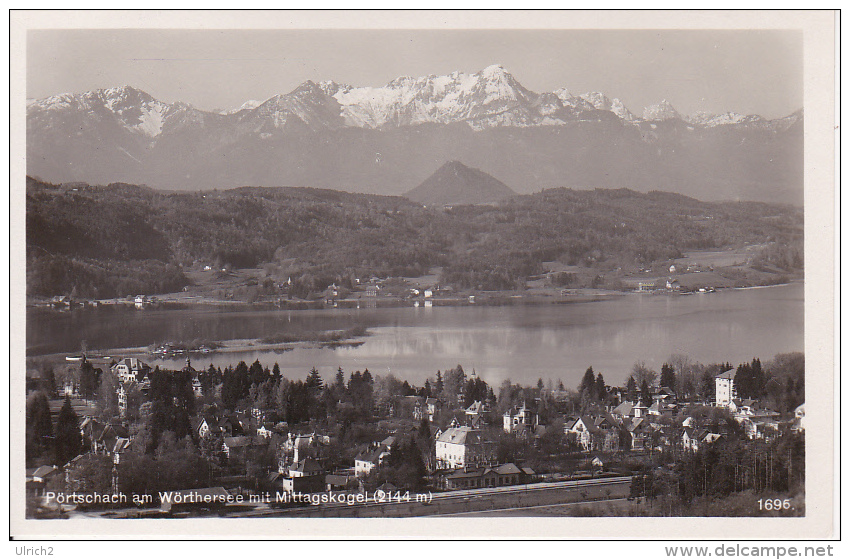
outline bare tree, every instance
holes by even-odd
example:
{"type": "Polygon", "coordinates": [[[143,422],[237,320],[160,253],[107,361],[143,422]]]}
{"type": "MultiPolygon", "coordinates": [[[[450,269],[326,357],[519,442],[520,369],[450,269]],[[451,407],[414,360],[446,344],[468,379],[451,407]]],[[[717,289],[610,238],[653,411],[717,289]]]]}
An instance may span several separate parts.
{"type": "Polygon", "coordinates": [[[650,387],[654,386],[658,375],[657,372],[647,367],[644,361],[639,361],[634,364],[632,370],[631,375],[635,380],[636,384],[640,387],[645,380],[650,387]]]}

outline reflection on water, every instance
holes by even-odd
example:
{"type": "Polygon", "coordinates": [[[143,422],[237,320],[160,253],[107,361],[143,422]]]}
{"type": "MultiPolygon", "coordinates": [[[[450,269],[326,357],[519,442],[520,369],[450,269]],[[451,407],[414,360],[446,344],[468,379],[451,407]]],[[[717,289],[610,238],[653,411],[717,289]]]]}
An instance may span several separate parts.
{"type": "MultiPolygon", "coordinates": [[[[86,340],[89,348],[139,346],[171,340],[256,338],[292,329],[303,330],[341,329],[363,324],[372,333],[359,348],[300,349],[284,352],[259,351],[215,354],[195,358],[196,365],[213,363],[222,367],[240,360],[278,363],[286,376],[302,377],[315,365],[325,378],[331,378],[339,365],[347,372],[367,368],[376,373],[390,372],[419,384],[428,376],[461,363],[469,373],[473,369],[489,383],[497,384],[506,378],[529,384],[542,377],[574,387],[589,365],[611,382],[623,382],[634,362],[641,360],[657,370],[672,353],[683,353],[700,362],[728,361],[736,363],[758,357],[767,360],[777,353],[803,350],[803,285],[797,284],[766,289],[729,291],[675,297],[630,295],[610,301],[563,305],[485,307],[487,306],[299,311],[153,310],[101,309],[62,314],[30,309],[27,328],[29,349],[41,352],[78,351],[81,340],[86,340]]],[[[184,359],[149,361],[168,367],[182,367],[184,359]]]]}

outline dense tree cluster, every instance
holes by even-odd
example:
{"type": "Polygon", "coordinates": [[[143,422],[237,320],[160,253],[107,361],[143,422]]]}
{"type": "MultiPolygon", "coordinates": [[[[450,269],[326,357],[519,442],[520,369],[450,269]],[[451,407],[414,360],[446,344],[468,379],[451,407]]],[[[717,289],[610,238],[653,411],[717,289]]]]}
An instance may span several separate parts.
{"type": "Polygon", "coordinates": [[[371,478],[376,485],[381,485],[385,483],[390,483],[396,487],[415,491],[420,489],[424,486],[427,473],[422,450],[416,438],[409,438],[394,444],[388,459],[374,474],[371,478]]]}
{"type": "Polygon", "coordinates": [[[747,363],[739,365],[736,371],[734,381],[738,396],[745,399],[751,398],[757,399],[765,395],[766,375],[762,368],[760,360],[755,357],[751,363],[747,363]]]}
{"type": "Polygon", "coordinates": [[[685,455],[676,462],[677,493],[687,504],[697,496],[723,497],[735,492],[750,489],[760,492],[765,490],[786,492],[802,485],[805,478],[805,445],[802,435],[788,433],[768,443],[760,440],[753,441],[737,438],[725,438],[715,444],[702,447],[697,452],[685,455]]]}
{"type": "Polygon", "coordinates": [[[57,464],[64,464],[78,455],[82,449],[82,439],[79,419],[71,404],[70,399],[66,397],[57,419],[56,423],[55,442],[55,455],[57,464]]]}
{"type": "Polygon", "coordinates": [[[119,489],[129,495],[152,493],[162,491],[209,487],[212,481],[212,463],[200,450],[197,444],[189,436],[178,440],[172,432],[166,432],[157,446],[150,452],[146,453],[135,449],[122,455],[122,459],[118,471],[119,489]]]}
{"type": "Polygon", "coordinates": [[[124,297],[128,295],[168,293],[178,291],[187,285],[188,281],[180,267],[173,263],[165,263],[159,260],[130,261],[122,261],[110,259],[82,259],[69,255],[59,255],[47,254],[40,251],[32,251],[27,260],[27,293],[33,295],[67,295],[73,297],[102,298],[124,297]]]}
{"type": "Polygon", "coordinates": [[[195,403],[192,385],[192,374],[187,371],[165,371],[157,368],[149,375],[150,381],[149,399],[151,403],[151,414],[149,419],[150,439],[147,446],[148,452],[156,449],[162,441],[164,432],[170,432],[178,440],[194,435],[190,419],[195,414],[195,403]]]}
{"type": "Polygon", "coordinates": [[[673,390],[677,387],[676,376],[675,371],[672,366],[665,362],[662,366],[660,374],[660,386],[669,388],[673,390]]]}
{"type": "MultiPolygon", "coordinates": [[[[656,387],[669,387],[682,400],[711,400],[715,394],[715,376],[735,368],[735,387],[739,398],[750,398],[758,400],[765,406],[782,413],[789,412],[804,402],[804,358],[802,353],[779,354],[763,366],[760,359],[755,358],[750,362],[741,364],[736,368],[730,363],[703,364],[691,361],[688,357],[678,354],[672,355],[662,366],[660,375],[642,362],[635,362],[625,386],[627,397],[632,401],[653,402],[643,396],[656,387]]],[[[590,381],[586,373],[579,390],[583,391],[590,381]]]]}
{"type": "Polygon", "coordinates": [[[48,398],[44,392],[39,391],[33,393],[27,398],[26,409],[26,456],[28,461],[41,457],[52,452],[54,441],[54,434],[48,398]]]}

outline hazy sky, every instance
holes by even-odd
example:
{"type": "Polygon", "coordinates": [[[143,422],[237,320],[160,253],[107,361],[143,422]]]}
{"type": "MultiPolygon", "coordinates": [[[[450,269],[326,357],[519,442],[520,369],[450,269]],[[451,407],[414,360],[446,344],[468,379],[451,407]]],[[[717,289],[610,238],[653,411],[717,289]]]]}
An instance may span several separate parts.
{"type": "Polygon", "coordinates": [[[681,113],[733,111],[773,118],[787,115],[803,106],[802,32],[792,31],[470,30],[33,30],[28,32],[27,63],[27,98],[40,98],[64,92],[81,92],[128,83],[165,102],[183,101],[206,110],[236,108],[249,99],[263,100],[278,93],[288,93],[306,80],[331,80],[356,86],[380,86],[397,77],[449,73],[455,70],[473,72],[499,62],[528,88],[539,93],[565,87],[575,94],[596,90],[621,99],[636,115],[646,106],[667,98],[681,113]]]}

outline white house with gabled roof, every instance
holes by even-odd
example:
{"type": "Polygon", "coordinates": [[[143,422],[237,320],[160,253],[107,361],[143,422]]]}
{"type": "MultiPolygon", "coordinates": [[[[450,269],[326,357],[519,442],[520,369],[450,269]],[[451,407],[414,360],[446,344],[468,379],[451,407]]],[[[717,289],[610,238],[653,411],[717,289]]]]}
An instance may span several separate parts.
{"type": "Polygon", "coordinates": [[[468,426],[450,427],[438,435],[435,445],[435,452],[438,468],[461,468],[486,462],[492,459],[491,446],[486,442],[482,431],[468,426]]]}

